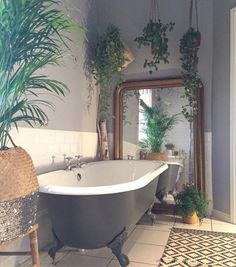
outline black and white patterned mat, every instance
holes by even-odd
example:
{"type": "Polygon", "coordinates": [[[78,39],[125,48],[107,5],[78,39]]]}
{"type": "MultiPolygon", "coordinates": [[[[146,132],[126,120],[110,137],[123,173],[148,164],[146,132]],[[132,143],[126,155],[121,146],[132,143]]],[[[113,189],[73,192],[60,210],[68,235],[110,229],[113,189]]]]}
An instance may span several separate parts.
{"type": "Polygon", "coordinates": [[[226,267],[236,267],[236,234],[195,230],[185,229],[173,228],[171,232],[160,263],[159,267],[226,267]]]}

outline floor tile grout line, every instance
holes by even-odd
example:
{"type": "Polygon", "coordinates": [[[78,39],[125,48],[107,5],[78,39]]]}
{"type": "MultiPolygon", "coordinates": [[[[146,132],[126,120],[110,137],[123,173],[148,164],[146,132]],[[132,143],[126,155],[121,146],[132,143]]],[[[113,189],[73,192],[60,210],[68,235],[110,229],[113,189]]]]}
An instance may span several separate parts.
{"type": "Polygon", "coordinates": [[[139,229],[143,229],[149,231],[158,231],[167,232],[172,231],[170,230],[174,227],[172,226],[168,229],[159,229],[153,228],[155,229],[150,229],[143,227],[136,228],[139,229]]]}
{"type": "Polygon", "coordinates": [[[107,257],[103,256],[92,255],[78,254],[80,253],[77,254],[73,252],[69,253],[70,254],[77,255],[85,257],[89,257],[103,259],[112,260],[114,256],[107,257]]]}
{"type": "Polygon", "coordinates": [[[113,259],[112,257],[106,266],[107,267],[109,267],[110,263],[112,263],[113,259]]]}
{"type": "Polygon", "coordinates": [[[138,261],[129,261],[132,263],[139,263],[151,266],[156,266],[156,264],[152,264],[138,261]]]}
{"type": "MultiPolygon", "coordinates": [[[[151,243],[139,242],[135,242],[132,244],[136,245],[134,244],[140,244],[150,246],[163,247],[167,246],[165,245],[160,245],[151,243]]],[[[167,239],[167,241],[168,241],[168,240],[167,239]]]]}

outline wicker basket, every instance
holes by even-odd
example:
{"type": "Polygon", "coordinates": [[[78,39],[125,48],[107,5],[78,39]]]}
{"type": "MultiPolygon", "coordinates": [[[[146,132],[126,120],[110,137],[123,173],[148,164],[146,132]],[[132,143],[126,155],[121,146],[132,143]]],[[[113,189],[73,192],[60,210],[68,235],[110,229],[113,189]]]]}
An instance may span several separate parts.
{"type": "Polygon", "coordinates": [[[38,182],[34,166],[30,156],[25,150],[19,147],[15,147],[7,150],[0,151],[0,227],[0,244],[14,239],[27,233],[32,226],[36,221],[36,217],[38,194],[38,182]]]}

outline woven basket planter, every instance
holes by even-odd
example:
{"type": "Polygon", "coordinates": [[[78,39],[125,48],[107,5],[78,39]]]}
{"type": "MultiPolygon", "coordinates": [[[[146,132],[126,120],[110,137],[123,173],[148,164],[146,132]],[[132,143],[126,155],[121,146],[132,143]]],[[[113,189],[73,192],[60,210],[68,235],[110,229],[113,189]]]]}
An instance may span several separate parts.
{"type": "Polygon", "coordinates": [[[30,156],[25,150],[19,147],[16,147],[0,151],[0,227],[0,244],[14,239],[27,233],[36,221],[36,217],[38,194],[38,182],[34,166],[30,156]]]}

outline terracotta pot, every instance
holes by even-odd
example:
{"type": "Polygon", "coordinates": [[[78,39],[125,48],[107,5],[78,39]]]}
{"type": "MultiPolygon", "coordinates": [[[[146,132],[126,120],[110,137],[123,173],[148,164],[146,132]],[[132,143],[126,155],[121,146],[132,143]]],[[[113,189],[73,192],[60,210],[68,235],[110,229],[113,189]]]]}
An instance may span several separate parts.
{"type": "Polygon", "coordinates": [[[146,158],[148,160],[157,160],[166,161],[168,160],[168,156],[164,153],[147,153],[146,158]]]}
{"type": "Polygon", "coordinates": [[[192,215],[184,217],[183,218],[184,223],[191,224],[195,224],[199,222],[198,216],[197,215],[195,211],[192,215]]]}
{"type": "Polygon", "coordinates": [[[193,43],[194,47],[197,47],[195,48],[200,47],[201,43],[201,33],[198,31],[197,31],[194,37],[194,39],[193,43]]]}

